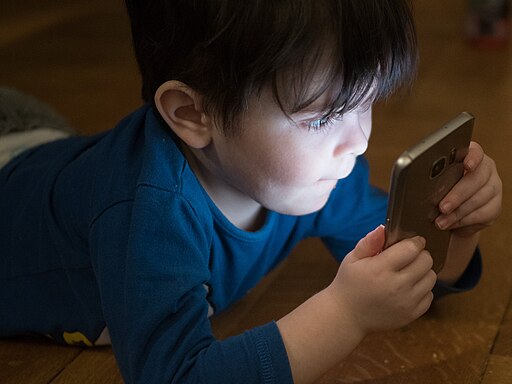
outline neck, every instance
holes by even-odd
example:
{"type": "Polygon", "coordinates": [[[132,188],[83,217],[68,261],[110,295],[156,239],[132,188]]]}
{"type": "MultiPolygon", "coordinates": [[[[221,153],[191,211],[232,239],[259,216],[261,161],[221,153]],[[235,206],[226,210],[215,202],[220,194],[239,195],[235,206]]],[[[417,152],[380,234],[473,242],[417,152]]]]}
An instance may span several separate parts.
{"type": "Polygon", "coordinates": [[[228,220],[234,225],[240,229],[247,231],[256,231],[263,226],[266,215],[266,211],[259,203],[224,181],[215,176],[199,161],[191,150],[186,145],[182,145],[183,152],[190,166],[200,183],[214,203],[228,220]]]}

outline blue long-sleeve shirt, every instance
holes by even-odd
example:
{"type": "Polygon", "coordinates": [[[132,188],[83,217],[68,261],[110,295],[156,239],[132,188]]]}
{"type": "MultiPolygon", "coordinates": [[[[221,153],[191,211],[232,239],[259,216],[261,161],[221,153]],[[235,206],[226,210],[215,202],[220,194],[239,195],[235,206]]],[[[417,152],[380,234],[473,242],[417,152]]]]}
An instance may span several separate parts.
{"type": "MultiPolygon", "coordinates": [[[[235,227],[223,216],[196,179],[170,130],[161,123],[152,107],[147,105],[127,117],[113,130],[91,137],[75,137],[43,145],[25,152],[0,170],[0,336],[31,333],[46,335],[58,340],[92,345],[107,326],[120,370],[127,383],[293,383],[285,348],[276,324],[272,322],[222,341],[216,340],[212,334],[208,317],[239,299],[282,260],[299,241],[308,237],[321,237],[336,258],[341,260],[365,234],[385,220],[386,195],[369,185],[366,160],[360,158],[350,176],[339,182],[325,207],[320,212],[298,217],[268,212],[263,227],[255,232],[246,232],[235,227]]],[[[456,290],[467,289],[476,284],[480,271],[479,257],[475,257],[456,290]]]]}

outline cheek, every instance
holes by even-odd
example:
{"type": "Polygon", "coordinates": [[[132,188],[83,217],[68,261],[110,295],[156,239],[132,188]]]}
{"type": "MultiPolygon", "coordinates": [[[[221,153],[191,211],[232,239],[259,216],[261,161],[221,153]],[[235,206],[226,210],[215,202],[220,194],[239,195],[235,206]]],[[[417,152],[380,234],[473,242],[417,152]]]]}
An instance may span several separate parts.
{"type": "Polygon", "coordinates": [[[267,135],[247,137],[237,146],[237,158],[241,161],[234,167],[241,167],[240,171],[243,172],[246,180],[252,180],[256,187],[264,189],[303,187],[315,182],[322,177],[325,166],[328,162],[327,157],[321,155],[327,153],[325,142],[327,138],[313,137],[309,134],[301,134],[297,131],[297,127],[284,128],[280,127],[267,135]]]}
{"type": "Polygon", "coordinates": [[[273,183],[285,186],[297,186],[306,185],[317,180],[321,174],[321,161],[318,156],[313,156],[309,151],[287,150],[278,151],[267,153],[261,160],[263,175],[271,179],[273,183]]]}

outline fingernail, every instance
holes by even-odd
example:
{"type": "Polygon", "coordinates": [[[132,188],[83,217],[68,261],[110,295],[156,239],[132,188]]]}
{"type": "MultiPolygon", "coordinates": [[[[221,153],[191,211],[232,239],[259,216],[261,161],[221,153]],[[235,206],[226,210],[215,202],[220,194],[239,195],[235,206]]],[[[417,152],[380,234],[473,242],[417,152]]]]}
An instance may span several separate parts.
{"type": "Polygon", "coordinates": [[[450,212],[451,212],[452,208],[452,204],[448,202],[444,203],[443,203],[440,208],[441,208],[441,211],[446,214],[450,212]]]}
{"type": "Polygon", "coordinates": [[[373,236],[382,228],[384,228],[384,226],[383,225],[379,225],[379,226],[369,233],[368,235],[373,236]]]}
{"type": "Polygon", "coordinates": [[[440,217],[436,219],[437,226],[441,229],[445,229],[448,225],[448,219],[445,217],[440,217]]]}
{"type": "Polygon", "coordinates": [[[474,166],[474,162],[471,160],[469,160],[466,164],[466,168],[471,171],[472,169],[473,171],[474,166]]]}

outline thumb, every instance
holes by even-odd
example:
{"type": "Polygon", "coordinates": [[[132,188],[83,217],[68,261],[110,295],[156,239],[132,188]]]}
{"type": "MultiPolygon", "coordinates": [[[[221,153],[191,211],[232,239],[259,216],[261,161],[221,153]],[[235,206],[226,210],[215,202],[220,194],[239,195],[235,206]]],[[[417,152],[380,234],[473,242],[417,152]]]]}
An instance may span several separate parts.
{"type": "Polygon", "coordinates": [[[355,258],[358,259],[375,256],[383,250],[385,242],[385,233],[384,226],[380,224],[376,229],[369,233],[363,238],[359,241],[352,253],[355,258]]]}

